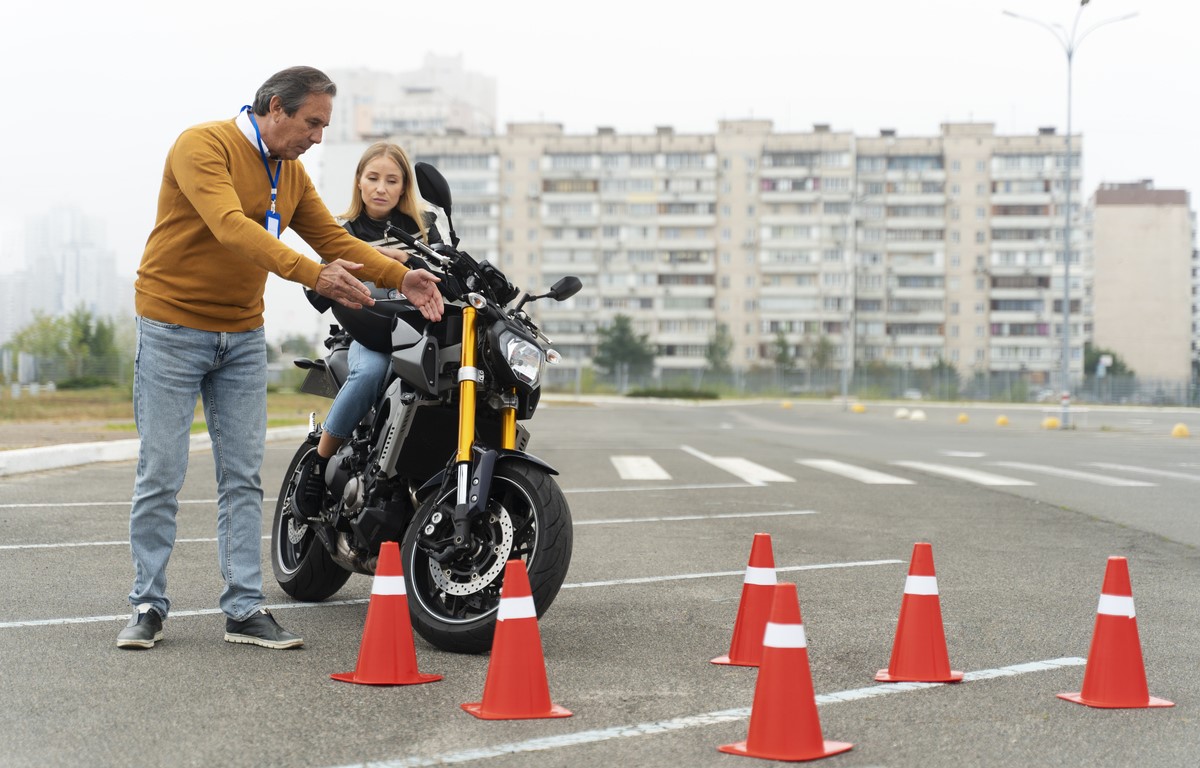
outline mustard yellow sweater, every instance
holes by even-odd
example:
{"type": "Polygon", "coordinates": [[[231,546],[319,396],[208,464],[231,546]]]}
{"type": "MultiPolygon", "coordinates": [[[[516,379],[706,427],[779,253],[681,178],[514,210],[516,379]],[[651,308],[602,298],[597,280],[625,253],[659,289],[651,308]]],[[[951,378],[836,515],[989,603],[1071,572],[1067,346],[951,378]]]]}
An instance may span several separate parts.
{"type": "MultiPolygon", "coordinates": [[[[232,119],[198,125],[183,132],[168,153],[158,200],[156,223],[148,239],[135,284],[137,314],[156,320],[207,331],[232,332],[251,330],[263,325],[264,292],[268,271],[309,287],[315,286],[322,265],[291,249],[265,230],[264,221],[270,206],[270,185],[260,155],[232,119]]],[[[365,265],[353,275],[389,287],[399,287],[407,268],[383,256],[338,225],[321,200],[300,161],[282,161],[276,206],[283,228],[293,229],[325,260],[345,259],[365,265]]]]}

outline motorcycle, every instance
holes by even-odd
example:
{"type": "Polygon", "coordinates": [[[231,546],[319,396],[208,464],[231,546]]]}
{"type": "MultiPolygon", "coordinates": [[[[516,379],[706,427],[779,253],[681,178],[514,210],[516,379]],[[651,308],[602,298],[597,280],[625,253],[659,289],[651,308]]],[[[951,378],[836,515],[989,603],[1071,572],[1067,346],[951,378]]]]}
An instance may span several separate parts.
{"type": "Polygon", "coordinates": [[[393,227],[375,245],[403,248],[433,266],[446,304],[442,320],[431,324],[398,291],[369,285],[375,304],[355,311],[336,303],[324,359],[294,361],[307,372],[301,391],[333,398],[348,374],[347,351],[351,340],[391,354],[391,366],[381,396],[325,467],[326,492],[319,514],[308,516],[295,501],[301,468],[314,460],[320,433],[315,414],[309,416],[309,433],[288,465],[274,512],[271,545],[273,574],[286,594],[303,601],[323,601],[337,592],[353,573],[373,575],[381,542],[399,541],[413,629],[434,646],[450,651],[476,654],[491,648],[506,562],[517,557],[525,561],[538,617],[550,607],[566,576],[572,552],[571,513],[550,465],[526,451],[530,433],[520,422],[531,419],[539,403],[544,365],[561,359],[523,308],[536,299],[567,300],[582,288],[578,277],[564,277],[541,295],[522,294],[497,267],[461,251],[453,226],[451,191],[445,179],[431,164],[416,163],[414,169],[423,198],[445,212],[451,241],[430,246],[393,227]]]}

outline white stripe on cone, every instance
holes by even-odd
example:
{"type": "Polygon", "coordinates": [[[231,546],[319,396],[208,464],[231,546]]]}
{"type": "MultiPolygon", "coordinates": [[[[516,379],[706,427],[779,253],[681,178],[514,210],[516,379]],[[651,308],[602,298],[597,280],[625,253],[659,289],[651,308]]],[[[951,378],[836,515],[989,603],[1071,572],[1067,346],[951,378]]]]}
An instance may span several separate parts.
{"type": "Polygon", "coordinates": [[[376,575],[373,580],[371,594],[376,595],[406,595],[405,581],[403,576],[382,576],[376,575]]]}
{"type": "Polygon", "coordinates": [[[1103,615],[1121,616],[1129,618],[1135,618],[1134,603],[1133,598],[1128,596],[1119,596],[1107,595],[1102,593],[1100,597],[1097,613],[1103,615]]]}
{"type": "Polygon", "coordinates": [[[904,593],[911,595],[938,595],[938,591],[936,577],[932,576],[920,576],[908,575],[906,579],[904,593]]]}
{"type": "Polygon", "coordinates": [[[782,624],[767,622],[763,643],[764,647],[779,648],[806,648],[806,637],[802,624],[782,624]]]}
{"type": "Polygon", "coordinates": [[[767,568],[747,566],[744,579],[744,584],[771,586],[777,585],[777,580],[776,573],[774,568],[767,568]]]}
{"type": "Polygon", "coordinates": [[[532,596],[510,598],[501,598],[497,617],[498,621],[514,619],[521,619],[536,618],[536,608],[532,596]]]}

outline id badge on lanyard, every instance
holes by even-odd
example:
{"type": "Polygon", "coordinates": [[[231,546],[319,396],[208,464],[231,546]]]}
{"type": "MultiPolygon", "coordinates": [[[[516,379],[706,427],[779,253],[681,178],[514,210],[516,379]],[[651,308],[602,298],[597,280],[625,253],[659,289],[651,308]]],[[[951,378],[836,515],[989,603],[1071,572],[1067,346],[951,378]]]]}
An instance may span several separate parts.
{"type": "Polygon", "coordinates": [[[278,239],[281,233],[281,218],[276,211],[276,203],[279,178],[282,166],[282,159],[278,160],[274,175],[272,175],[266,150],[261,138],[261,134],[252,109],[249,105],[245,105],[241,110],[247,112],[254,129],[260,154],[270,186],[270,208],[265,217],[264,226],[267,231],[278,239]]]}

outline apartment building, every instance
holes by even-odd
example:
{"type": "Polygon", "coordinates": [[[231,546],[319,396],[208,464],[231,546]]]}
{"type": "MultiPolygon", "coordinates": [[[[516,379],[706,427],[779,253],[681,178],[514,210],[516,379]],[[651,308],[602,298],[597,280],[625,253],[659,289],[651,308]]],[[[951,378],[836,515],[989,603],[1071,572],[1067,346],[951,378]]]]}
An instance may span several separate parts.
{"type": "MultiPolygon", "coordinates": [[[[518,284],[536,290],[567,274],[579,275],[586,289],[566,303],[536,305],[541,321],[569,366],[586,366],[597,342],[596,331],[621,313],[654,342],[661,372],[703,370],[706,348],[722,324],[734,340],[731,364],[741,370],[772,367],[781,336],[799,367],[811,365],[818,346],[831,350],[834,369],[875,362],[924,370],[944,360],[966,378],[1004,372],[1057,387],[1062,326],[1065,139],[1048,128],[1033,135],[997,136],[991,123],[947,123],[933,136],[901,136],[889,129],[868,138],[818,125],[804,133],[776,133],[768,120],[721,121],[715,134],[680,134],[665,125],[648,134],[621,134],[604,127],[589,135],[567,135],[557,123],[510,124],[501,136],[396,134],[389,137],[446,174],[455,196],[455,226],[465,248],[500,265],[518,284]]],[[[1078,225],[1072,225],[1070,282],[1071,378],[1082,375],[1082,344],[1090,329],[1086,291],[1091,275],[1078,225]]],[[[336,209],[347,192],[357,157],[373,135],[359,141],[325,144],[320,175],[323,194],[336,209]]],[[[1069,175],[1074,208],[1079,209],[1080,143],[1075,136],[1069,175]]]]}
{"type": "Polygon", "coordinates": [[[1089,202],[1095,272],[1093,293],[1094,341],[1098,346],[1115,351],[1141,378],[1164,381],[1188,381],[1195,353],[1195,224],[1186,190],[1157,190],[1150,179],[1132,183],[1103,183],[1089,202]]]}
{"type": "Polygon", "coordinates": [[[339,87],[339,97],[335,98],[331,123],[325,134],[325,141],[332,143],[356,141],[365,136],[385,136],[402,133],[425,133],[432,134],[459,133],[489,135],[495,132],[496,83],[494,78],[464,69],[462,55],[446,56],[427,53],[420,69],[399,73],[363,68],[330,70],[329,75],[339,87]]]}

